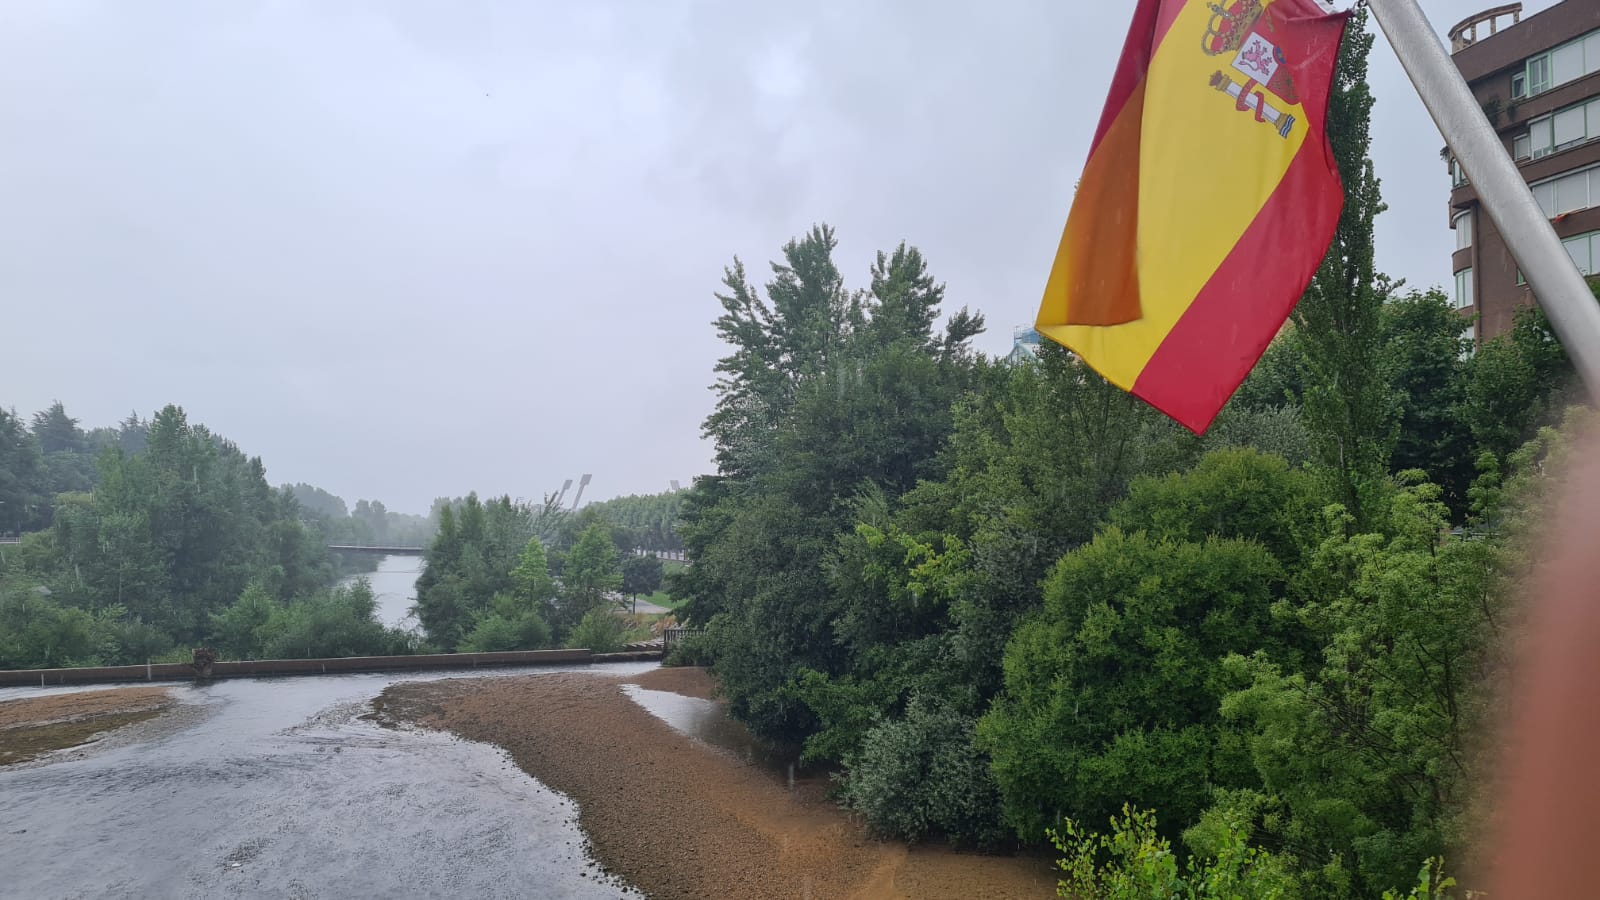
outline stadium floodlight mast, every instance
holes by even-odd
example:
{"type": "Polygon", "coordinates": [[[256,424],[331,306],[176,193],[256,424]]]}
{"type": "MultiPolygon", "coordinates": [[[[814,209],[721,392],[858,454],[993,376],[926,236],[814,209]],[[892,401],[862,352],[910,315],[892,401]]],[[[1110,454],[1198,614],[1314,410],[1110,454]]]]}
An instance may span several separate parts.
{"type": "Polygon", "coordinates": [[[592,475],[588,474],[583,474],[579,482],[579,486],[573,502],[572,509],[577,510],[584,490],[591,481],[592,475]]]}

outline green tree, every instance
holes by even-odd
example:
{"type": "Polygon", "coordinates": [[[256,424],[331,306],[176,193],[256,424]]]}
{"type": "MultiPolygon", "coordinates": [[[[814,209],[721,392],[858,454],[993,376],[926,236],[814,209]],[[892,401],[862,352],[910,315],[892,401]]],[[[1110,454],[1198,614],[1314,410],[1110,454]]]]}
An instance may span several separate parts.
{"type": "Polygon", "coordinates": [[[523,548],[516,567],[511,572],[512,579],[516,586],[517,596],[536,609],[546,608],[557,597],[557,588],[549,570],[546,551],[542,542],[536,537],[531,537],[523,548]]]}
{"type": "Polygon", "coordinates": [[[86,448],[86,436],[79,427],[77,419],[68,416],[61,401],[56,401],[47,409],[36,413],[32,421],[32,430],[43,454],[83,452],[86,448]]]}
{"type": "Polygon", "coordinates": [[[550,630],[537,608],[531,606],[526,598],[500,594],[493,599],[489,609],[478,616],[471,631],[465,637],[457,649],[463,652],[486,652],[541,649],[549,645],[551,637],[550,630]]]}
{"type": "Polygon", "coordinates": [[[36,439],[24,427],[14,412],[0,408],[0,533],[14,533],[29,528],[36,522],[39,511],[45,500],[40,494],[42,479],[42,460],[36,439]]]}
{"type": "Polygon", "coordinates": [[[1222,796],[1211,815],[1250,815],[1270,823],[1262,837],[1293,856],[1307,875],[1300,896],[1374,896],[1387,887],[1408,882],[1419,860],[1462,847],[1469,829],[1469,786],[1479,779],[1470,764],[1475,735],[1485,723],[1485,690],[1507,628],[1496,573],[1501,555],[1495,539],[1467,540],[1450,536],[1439,487],[1421,482],[1396,491],[1381,515],[1391,533],[1359,533],[1341,507],[1331,507],[1319,547],[1297,577],[1297,590],[1308,599],[1294,611],[1298,622],[1322,649],[1305,669],[1244,648],[1224,665],[1230,680],[1248,686],[1224,698],[1223,716],[1246,727],[1249,753],[1261,786],[1222,796]]]}
{"type": "Polygon", "coordinates": [[[1328,133],[1344,189],[1344,207],[1328,254],[1294,311],[1288,338],[1293,344],[1303,382],[1303,413],[1321,469],[1327,474],[1335,494],[1360,523],[1370,522],[1369,507],[1383,490],[1400,411],[1382,359],[1382,308],[1391,286],[1381,282],[1374,268],[1373,220],[1384,208],[1369,152],[1372,97],[1367,81],[1367,62],[1373,38],[1365,29],[1366,12],[1358,10],[1347,26],[1333,80],[1328,113],[1328,133]]]}
{"type": "Polygon", "coordinates": [[[613,611],[603,608],[596,608],[588,611],[568,635],[566,644],[568,648],[588,649],[595,653],[611,653],[622,649],[626,635],[625,625],[613,611]]]}
{"type": "Polygon", "coordinates": [[[1422,470],[1445,490],[1445,500],[1458,517],[1466,512],[1468,487],[1475,476],[1471,432],[1463,416],[1468,345],[1463,336],[1468,323],[1438,291],[1394,297],[1383,308],[1382,327],[1385,364],[1400,400],[1400,428],[1391,461],[1393,471],[1422,470]]]}
{"type": "Polygon", "coordinates": [[[596,522],[583,531],[577,543],[565,559],[558,608],[559,620],[569,628],[575,625],[592,611],[610,606],[610,595],[621,588],[622,582],[616,551],[605,526],[596,522]]]}
{"type": "Polygon", "coordinates": [[[663,581],[664,567],[660,559],[652,554],[644,556],[631,556],[623,560],[621,567],[622,583],[622,590],[636,601],[639,594],[650,594],[659,589],[663,581]]]}
{"type": "Polygon", "coordinates": [[[1303,470],[1290,468],[1283,459],[1248,448],[1209,452],[1193,469],[1160,477],[1144,476],[1132,482],[1126,497],[1110,509],[1106,520],[1128,532],[1145,531],[1154,539],[1199,543],[1211,536],[1256,540],[1289,570],[1297,566],[1317,527],[1324,498],[1315,480],[1303,470]]]}
{"type": "Polygon", "coordinates": [[[96,621],[88,611],[63,605],[38,587],[15,586],[0,587],[0,664],[7,668],[48,668],[79,664],[90,661],[97,645],[96,621]]]}
{"type": "Polygon", "coordinates": [[[1247,759],[1224,733],[1218,710],[1223,693],[1222,662],[1230,653],[1261,651],[1270,657],[1284,652],[1286,640],[1270,611],[1284,571],[1258,542],[1212,538],[1203,543],[1157,540],[1111,528],[1063,558],[1047,582],[1044,608],[1019,626],[1005,655],[1005,690],[979,724],[980,745],[992,755],[1008,818],[1024,837],[1040,838],[1060,813],[1079,818],[1106,818],[1127,802],[1145,805],[1163,802],[1177,824],[1193,821],[1209,805],[1211,788],[1249,786],[1256,781],[1247,759]]]}
{"type": "Polygon", "coordinates": [[[1582,402],[1576,393],[1575,372],[1542,312],[1535,308],[1518,311],[1511,332],[1483,343],[1467,365],[1463,417],[1479,450],[1488,451],[1502,460],[1534,436],[1539,427],[1554,424],[1569,401],[1582,402]]]}
{"type": "Polygon", "coordinates": [[[280,611],[280,604],[268,589],[259,582],[252,582],[234,603],[222,611],[212,615],[212,645],[225,658],[250,659],[260,652],[267,639],[266,629],[274,613],[280,611]]]}
{"type": "Polygon", "coordinates": [[[619,548],[638,548],[647,551],[681,551],[683,547],[676,530],[686,492],[682,490],[652,495],[630,495],[584,506],[584,513],[590,512],[627,530],[636,539],[628,544],[618,544],[619,548]]]}
{"type": "Polygon", "coordinates": [[[732,708],[759,733],[771,737],[802,739],[817,721],[793,684],[808,671],[838,675],[845,659],[833,636],[833,622],[839,608],[824,575],[837,535],[851,527],[852,500],[860,491],[879,490],[896,497],[940,472],[939,451],[952,426],[952,403],[969,383],[976,365],[966,341],[981,328],[981,319],[963,311],[948,318],[941,334],[932,325],[944,293],[917,252],[907,246],[877,258],[866,293],[846,289],[831,256],[835,243],[832,230],[822,226],[786,246],[762,297],[738,263],[728,270],[718,331],[734,350],[719,366],[718,407],[704,427],[718,447],[719,475],[698,480],[685,499],[681,535],[695,562],[692,569],[674,577],[672,590],[687,601],[681,614],[710,628],[706,643],[732,708]]]}

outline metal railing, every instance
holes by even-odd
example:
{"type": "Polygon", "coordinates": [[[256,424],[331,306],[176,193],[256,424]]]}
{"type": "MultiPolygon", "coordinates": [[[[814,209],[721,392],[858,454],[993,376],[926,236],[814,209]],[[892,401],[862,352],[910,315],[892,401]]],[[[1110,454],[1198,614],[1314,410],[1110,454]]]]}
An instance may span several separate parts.
{"type": "Polygon", "coordinates": [[[429,547],[422,545],[397,544],[384,542],[353,542],[351,543],[333,543],[328,545],[329,550],[386,550],[420,552],[426,551],[429,547]]]}
{"type": "Polygon", "coordinates": [[[1489,36],[1497,35],[1503,17],[1511,17],[1511,25],[1519,24],[1522,11],[1522,3],[1516,2],[1486,10],[1464,19],[1449,30],[1448,34],[1451,44],[1451,53],[1458,52],[1478,42],[1480,38],[1479,30],[1480,26],[1487,26],[1489,36]]]}
{"type": "Polygon", "coordinates": [[[703,629],[694,627],[679,627],[675,626],[664,629],[662,633],[662,649],[664,654],[670,654],[676,644],[692,636],[703,634],[703,629]]]}
{"type": "Polygon", "coordinates": [[[661,559],[687,563],[689,562],[686,555],[686,551],[680,550],[653,550],[640,547],[636,547],[630,552],[635,556],[655,556],[661,559]]]}

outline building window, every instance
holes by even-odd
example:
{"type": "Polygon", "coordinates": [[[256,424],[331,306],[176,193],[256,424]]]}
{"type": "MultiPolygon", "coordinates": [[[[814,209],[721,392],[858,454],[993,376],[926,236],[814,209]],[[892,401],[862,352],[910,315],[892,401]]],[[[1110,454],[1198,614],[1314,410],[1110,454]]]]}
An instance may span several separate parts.
{"type": "Polygon", "coordinates": [[[1468,325],[1463,335],[1463,343],[1459,356],[1463,359],[1469,358],[1474,354],[1476,345],[1476,319],[1468,323],[1468,325]]]}
{"type": "MultiPolygon", "coordinates": [[[[1600,97],[1569,107],[1530,122],[1527,144],[1531,157],[1536,159],[1579,144],[1600,136],[1600,97]]],[[[1513,140],[1514,152],[1520,141],[1520,137],[1513,140]]]]}
{"type": "Polygon", "coordinates": [[[1532,153],[1531,148],[1531,139],[1529,133],[1524,133],[1513,138],[1513,155],[1514,159],[1519,161],[1531,158],[1532,153]]]}
{"type": "MultiPolygon", "coordinates": [[[[1579,271],[1586,276],[1600,274],[1600,230],[1562,239],[1563,246],[1579,271]]],[[[1516,282],[1520,287],[1527,284],[1520,266],[1517,270],[1516,282]]]]}
{"type": "Polygon", "coordinates": [[[1553,145],[1555,150],[1560,150],[1583,142],[1587,137],[1585,108],[1580,106],[1565,109],[1552,116],[1553,145]]]}
{"type": "Polygon", "coordinates": [[[1600,205],[1600,164],[1532,184],[1530,188],[1536,200],[1547,217],[1551,218],[1578,210],[1600,205]]]}
{"type": "Polygon", "coordinates": [[[1472,244],[1474,219],[1473,214],[1470,210],[1456,216],[1453,222],[1456,240],[1456,250],[1468,249],[1472,244]]]}
{"type": "Polygon", "coordinates": [[[1595,263],[1600,262],[1600,232],[1592,232],[1563,239],[1563,245],[1581,273],[1586,276],[1596,274],[1597,268],[1595,263]]]}
{"type": "Polygon", "coordinates": [[[1460,309],[1473,305],[1473,271],[1470,267],[1455,274],[1454,307],[1460,309]]]}
{"type": "Polygon", "coordinates": [[[1524,71],[1512,75],[1512,97],[1517,99],[1538,94],[1600,70],[1600,31],[1596,31],[1528,59],[1524,71]]]}
{"type": "Polygon", "coordinates": [[[1464,170],[1456,159],[1452,155],[1448,164],[1453,188],[1458,188],[1468,184],[1468,180],[1464,170]]]}
{"type": "Polygon", "coordinates": [[[1530,96],[1538,94],[1550,89],[1552,85],[1550,77],[1550,58],[1548,53],[1529,59],[1527,67],[1528,92],[1530,96]]]}

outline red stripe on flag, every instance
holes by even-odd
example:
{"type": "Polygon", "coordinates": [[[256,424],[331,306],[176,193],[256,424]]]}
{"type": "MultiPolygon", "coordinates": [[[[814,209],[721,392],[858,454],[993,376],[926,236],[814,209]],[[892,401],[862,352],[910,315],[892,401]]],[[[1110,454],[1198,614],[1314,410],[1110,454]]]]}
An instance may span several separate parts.
{"type": "Polygon", "coordinates": [[[1310,139],[1303,144],[1280,183],[1232,251],[1209,280],[1140,373],[1132,392],[1198,434],[1206,429],[1261,356],[1304,291],[1321,262],[1338,222],[1344,196],[1336,175],[1330,172],[1323,139],[1310,139]]]}

